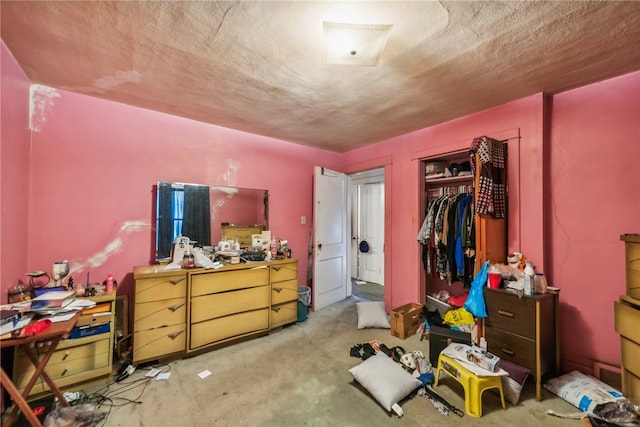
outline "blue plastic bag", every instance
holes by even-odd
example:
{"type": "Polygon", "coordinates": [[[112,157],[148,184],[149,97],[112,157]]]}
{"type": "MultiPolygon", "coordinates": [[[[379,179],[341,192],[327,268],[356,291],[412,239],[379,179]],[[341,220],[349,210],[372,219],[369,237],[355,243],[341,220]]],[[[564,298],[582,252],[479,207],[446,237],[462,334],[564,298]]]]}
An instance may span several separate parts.
{"type": "Polygon", "coordinates": [[[489,263],[486,260],[482,267],[472,282],[470,291],[466,300],[463,306],[464,308],[478,318],[487,318],[486,308],[483,291],[483,287],[487,283],[489,263]]]}

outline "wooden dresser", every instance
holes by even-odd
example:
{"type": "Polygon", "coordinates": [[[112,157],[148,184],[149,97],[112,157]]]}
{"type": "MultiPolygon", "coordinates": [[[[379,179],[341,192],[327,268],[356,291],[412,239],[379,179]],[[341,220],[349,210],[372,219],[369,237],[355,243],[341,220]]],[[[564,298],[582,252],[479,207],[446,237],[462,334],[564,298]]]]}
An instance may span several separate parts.
{"type": "Polygon", "coordinates": [[[536,382],[536,399],[541,400],[542,381],[549,376],[557,374],[559,367],[559,346],[557,341],[558,315],[558,293],[537,294],[533,296],[521,296],[505,290],[485,288],[484,292],[487,312],[488,317],[484,321],[484,335],[487,341],[488,351],[503,359],[531,370],[536,382]]]}
{"type": "MultiPolygon", "coordinates": [[[[107,307],[99,313],[86,313],[94,310],[85,310],[76,322],[76,327],[82,326],[85,332],[95,327],[96,334],[73,338],[63,339],[58,346],[46,366],[46,370],[59,388],[64,389],[73,385],[88,384],[107,378],[111,376],[114,344],[116,291],[107,294],[83,298],[95,301],[97,305],[107,307]]],[[[13,381],[18,389],[22,391],[31,377],[35,368],[24,353],[17,348],[15,356],[13,381]]],[[[49,386],[43,381],[39,381],[32,389],[29,395],[34,396],[49,392],[49,386]]],[[[45,354],[43,350],[38,354],[45,354]]]]}
{"type": "Polygon", "coordinates": [[[218,269],[166,270],[160,265],[134,267],[135,290],[134,313],[134,341],[133,360],[134,364],[142,362],[204,351],[245,339],[268,334],[271,329],[297,322],[298,277],[297,258],[230,265],[218,269]]]}

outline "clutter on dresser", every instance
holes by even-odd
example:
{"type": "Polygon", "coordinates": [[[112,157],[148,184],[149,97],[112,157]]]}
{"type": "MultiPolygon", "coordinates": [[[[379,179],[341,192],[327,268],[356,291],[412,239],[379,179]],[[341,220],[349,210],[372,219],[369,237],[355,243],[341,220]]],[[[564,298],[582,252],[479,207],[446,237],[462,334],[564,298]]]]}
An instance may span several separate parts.
{"type": "MultiPolygon", "coordinates": [[[[245,237],[241,243],[238,237],[223,238],[214,246],[199,247],[196,242],[191,240],[188,236],[178,236],[174,240],[171,252],[170,262],[163,268],[167,270],[188,269],[198,268],[217,269],[226,264],[237,264],[249,262],[290,259],[293,255],[288,240],[278,239],[267,230],[263,230],[261,234],[253,234],[250,247],[246,242],[245,237]]],[[[225,227],[234,227],[230,224],[225,227]]]]}
{"type": "Polygon", "coordinates": [[[493,289],[508,289],[528,296],[532,296],[536,294],[543,294],[549,291],[553,291],[558,289],[549,286],[544,273],[537,271],[534,262],[519,252],[514,252],[507,255],[506,259],[508,263],[493,263],[489,265],[488,276],[486,287],[493,289]]]}

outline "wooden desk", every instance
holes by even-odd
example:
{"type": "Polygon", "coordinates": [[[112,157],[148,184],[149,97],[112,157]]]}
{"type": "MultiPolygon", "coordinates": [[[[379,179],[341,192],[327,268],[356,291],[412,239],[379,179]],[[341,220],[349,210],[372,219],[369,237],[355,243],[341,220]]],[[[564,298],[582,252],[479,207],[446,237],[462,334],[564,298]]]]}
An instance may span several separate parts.
{"type": "Polygon", "coordinates": [[[4,370],[0,369],[2,387],[6,389],[15,404],[11,412],[3,424],[3,427],[9,427],[20,409],[31,426],[42,427],[42,425],[25,399],[40,376],[46,381],[54,395],[55,395],[63,406],[70,406],[64,396],[45,370],[46,365],[54,352],[63,336],[69,334],[75,325],[80,313],[80,311],[70,319],[66,321],[52,323],[50,327],[38,334],[33,336],[18,338],[12,338],[0,340],[1,348],[6,348],[18,346],[22,346],[22,348],[35,367],[35,371],[21,394],[4,370]],[[52,343],[40,361],[30,344],[41,341],[49,341],[52,343]]]}

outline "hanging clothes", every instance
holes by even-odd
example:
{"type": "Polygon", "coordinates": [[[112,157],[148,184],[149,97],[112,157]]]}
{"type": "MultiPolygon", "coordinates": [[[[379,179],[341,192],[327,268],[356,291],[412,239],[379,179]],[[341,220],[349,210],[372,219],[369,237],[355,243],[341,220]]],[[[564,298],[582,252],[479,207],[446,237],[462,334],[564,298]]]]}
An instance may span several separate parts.
{"type": "Polygon", "coordinates": [[[476,212],[480,214],[488,214],[498,218],[504,218],[506,213],[506,196],[505,143],[486,136],[482,136],[474,139],[469,150],[471,167],[473,171],[479,170],[480,174],[479,179],[479,184],[477,189],[476,212]],[[476,158],[475,154],[478,154],[480,164],[476,165],[476,158]]]}
{"type": "Polygon", "coordinates": [[[457,188],[446,188],[444,194],[428,203],[424,220],[417,237],[422,246],[422,259],[425,270],[433,277],[437,277],[449,283],[462,280],[465,284],[470,283],[468,276],[472,274],[473,263],[468,260],[470,254],[474,257],[474,251],[468,252],[468,245],[474,243],[474,239],[468,235],[474,228],[473,211],[470,206],[473,202],[473,195],[465,192],[457,195],[457,188]]]}

